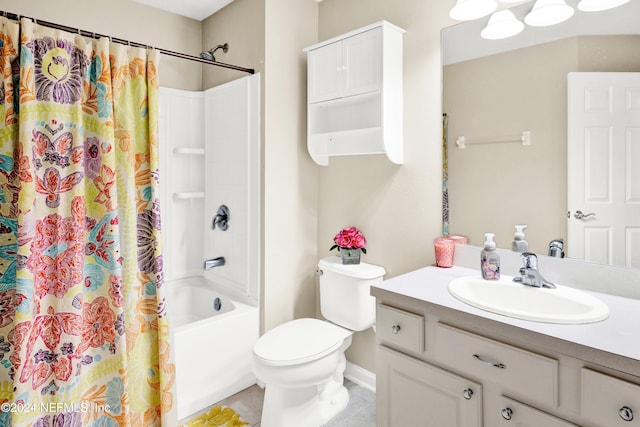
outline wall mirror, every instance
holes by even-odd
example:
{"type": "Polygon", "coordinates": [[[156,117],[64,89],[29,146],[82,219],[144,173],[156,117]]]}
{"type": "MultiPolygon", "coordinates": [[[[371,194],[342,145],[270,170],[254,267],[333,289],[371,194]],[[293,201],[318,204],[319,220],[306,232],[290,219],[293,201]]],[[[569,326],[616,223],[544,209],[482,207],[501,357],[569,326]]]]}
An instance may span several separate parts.
{"type": "MultiPolygon", "coordinates": [[[[567,116],[567,75],[574,72],[640,72],[640,0],[633,0],[615,9],[592,13],[580,12],[576,6],[578,0],[567,0],[577,10],[571,20],[548,27],[526,27],[520,34],[504,40],[484,40],[479,35],[490,17],[462,23],[446,28],[442,31],[443,79],[443,112],[447,114],[448,166],[449,176],[448,189],[450,232],[467,236],[471,244],[482,246],[484,232],[495,232],[498,247],[510,249],[516,224],[527,224],[525,234],[531,251],[547,255],[551,240],[563,238],[568,256],[575,254],[568,239],[567,116]],[[520,143],[524,131],[529,133],[530,145],[520,143]],[[457,148],[456,142],[462,136],[467,142],[464,149],[457,148]]],[[[534,3],[530,2],[510,8],[521,21],[534,3]]]]}

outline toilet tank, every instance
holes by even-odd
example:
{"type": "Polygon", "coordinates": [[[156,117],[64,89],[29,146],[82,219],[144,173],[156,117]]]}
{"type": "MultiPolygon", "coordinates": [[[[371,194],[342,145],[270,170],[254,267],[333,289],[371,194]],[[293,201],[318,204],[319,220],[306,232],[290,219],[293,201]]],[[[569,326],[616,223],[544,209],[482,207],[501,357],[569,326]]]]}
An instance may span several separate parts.
{"type": "Polygon", "coordinates": [[[320,304],[322,316],[333,323],[354,331],[362,331],[374,325],[376,312],[375,307],[375,298],[369,294],[371,284],[382,281],[385,271],[383,267],[365,263],[350,265],[343,265],[340,257],[328,257],[320,260],[318,264],[320,289],[320,304]]]}

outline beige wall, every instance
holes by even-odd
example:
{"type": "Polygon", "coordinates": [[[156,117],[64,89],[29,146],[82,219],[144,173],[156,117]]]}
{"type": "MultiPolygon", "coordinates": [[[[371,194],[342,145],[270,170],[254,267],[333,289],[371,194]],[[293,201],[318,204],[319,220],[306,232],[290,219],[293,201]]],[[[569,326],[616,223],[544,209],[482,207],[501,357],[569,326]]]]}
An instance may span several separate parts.
{"type": "MultiPolygon", "coordinates": [[[[85,0],[62,0],[58,1],[40,0],[0,0],[0,10],[60,24],[173,51],[196,55],[201,51],[201,24],[197,21],[127,0],[111,0],[99,6],[85,0]]],[[[198,63],[162,55],[159,69],[160,86],[189,90],[200,90],[202,66],[198,63]]]]}
{"type": "MultiPolygon", "coordinates": [[[[343,227],[354,225],[363,231],[368,241],[367,252],[363,261],[385,267],[388,278],[432,264],[434,260],[432,239],[441,234],[441,113],[441,72],[440,29],[450,23],[448,12],[455,1],[425,0],[324,0],[320,5],[319,40],[323,40],[377,21],[385,20],[405,29],[404,42],[404,139],[405,161],[404,165],[393,165],[383,155],[340,157],[331,158],[329,166],[319,168],[318,199],[318,257],[328,256],[333,236],[343,227]]],[[[350,361],[371,371],[375,371],[375,339],[372,329],[355,335],[347,356],[350,361]]]]}
{"type": "MultiPolygon", "coordinates": [[[[220,44],[229,43],[229,49],[226,54],[221,49],[215,53],[218,61],[254,69],[258,72],[264,73],[265,43],[265,0],[236,0],[202,22],[202,50],[208,50],[220,44]]],[[[202,88],[207,89],[244,76],[247,74],[241,72],[218,67],[205,65],[203,71],[202,88]]]]}
{"type": "Polygon", "coordinates": [[[315,316],[315,276],[318,208],[317,189],[317,167],[306,152],[306,57],[301,49],[316,42],[318,7],[315,1],[287,0],[267,0],[265,15],[265,92],[264,127],[265,131],[264,156],[264,290],[263,299],[265,330],[294,318],[315,316]]]}
{"type": "Polygon", "coordinates": [[[484,232],[495,232],[498,247],[510,249],[515,224],[527,224],[526,237],[531,251],[546,254],[549,241],[556,238],[566,238],[567,186],[566,168],[567,160],[566,140],[567,130],[567,73],[575,71],[640,71],[640,58],[637,54],[640,36],[576,37],[447,66],[444,72],[444,111],[449,115],[449,162],[450,178],[449,193],[451,232],[468,236],[471,244],[482,245],[484,232]],[[463,150],[456,148],[455,141],[461,135],[468,139],[517,135],[525,130],[531,131],[531,146],[516,144],[501,144],[469,146],[463,150]]]}

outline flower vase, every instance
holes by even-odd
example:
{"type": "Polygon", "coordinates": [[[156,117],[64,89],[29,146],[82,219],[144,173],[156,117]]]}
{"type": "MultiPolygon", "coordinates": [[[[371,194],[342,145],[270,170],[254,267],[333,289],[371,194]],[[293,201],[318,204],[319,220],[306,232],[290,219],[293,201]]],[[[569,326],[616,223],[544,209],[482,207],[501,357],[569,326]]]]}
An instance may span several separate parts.
{"type": "Polygon", "coordinates": [[[345,248],[341,248],[340,251],[341,256],[343,265],[351,265],[360,263],[360,259],[361,249],[359,248],[351,248],[349,249],[345,248]]]}

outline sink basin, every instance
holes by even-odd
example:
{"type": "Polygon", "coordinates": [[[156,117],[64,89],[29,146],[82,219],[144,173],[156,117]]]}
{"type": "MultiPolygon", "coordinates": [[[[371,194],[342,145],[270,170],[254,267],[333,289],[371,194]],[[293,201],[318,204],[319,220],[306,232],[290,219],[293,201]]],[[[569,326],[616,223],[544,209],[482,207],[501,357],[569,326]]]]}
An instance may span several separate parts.
{"type": "Polygon", "coordinates": [[[609,315],[609,309],[607,305],[591,294],[569,287],[557,285],[555,289],[537,288],[523,285],[512,281],[512,277],[502,276],[500,280],[495,281],[485,280],[479,277],[463,277],[455,279],[449,283],[449,292],[458,299],[477,308],[515,318],[540,322],[563,324],[578,324],[598,322],[606,319],[609,315]]]}

